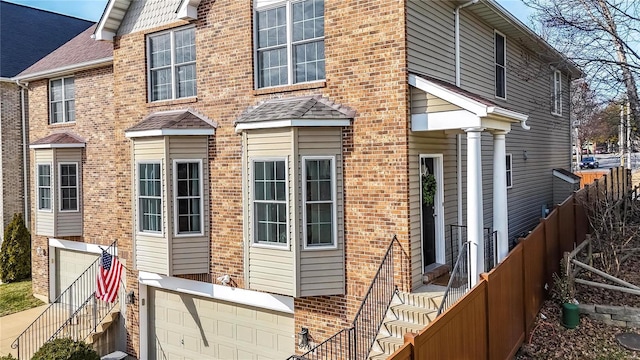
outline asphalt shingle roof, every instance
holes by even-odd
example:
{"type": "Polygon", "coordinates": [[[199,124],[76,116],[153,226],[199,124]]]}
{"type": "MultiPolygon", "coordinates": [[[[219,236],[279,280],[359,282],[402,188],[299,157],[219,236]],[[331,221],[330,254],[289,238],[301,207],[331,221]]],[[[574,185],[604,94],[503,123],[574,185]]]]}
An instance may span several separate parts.
{"type": "Polygon", "coordinates": [[[174,129],[207,129],[216,128],[217,124],[205,116],[192,109],[182,109],[180,110],[174,110],[158,112],[150,114],[140,122],[132,127],[126,130],[126,132],[151,130],[174,129]]]}
{"type": "Polygon", "coordinates": [[[66,132],[61,132],[59,133],[54,133],[33,142],[29,145],[38,145],[59,144],[83,144],[87,142],[76,135],[66,132]]]}
{"type": "Polygon", "coordinates": [[[236,123],[246,123],[267,121],[301,119],[307,120],[340,119],[353,119],[355,116],[355,111],[345,106],[333,102],[319,95],[306,96],[267,100],[253,107],[248,108],[236,121],[236,123]]]}
{"type": "Polygon", "coordinates": [[[92,22],[68,16],[11,3],[0,1],[0,77],[12,78],[93,24],[92,22]]]}
{"type": "Polygon", "coordinates": [[[91,37],[95,29],[96,25],[94,24],[75,37],[46,56],[19,74],[22,76],[59,68],[111,57],[113,56],[113,44],[110,42],[93,40],[91,37]]]}

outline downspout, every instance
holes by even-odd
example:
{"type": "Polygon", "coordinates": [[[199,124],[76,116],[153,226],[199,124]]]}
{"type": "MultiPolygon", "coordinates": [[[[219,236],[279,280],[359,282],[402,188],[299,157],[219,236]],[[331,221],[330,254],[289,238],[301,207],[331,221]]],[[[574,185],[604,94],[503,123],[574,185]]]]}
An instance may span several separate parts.
{"type": "Polygon", "coordinates": [[[29,196],[28,191],[28,174],[29,170],[27,167],[27,156],[28,158],[26,132],[27,134],[26,123],[25,96],[25,93],[28,89],[28,83],[22,84],[20,80],[16,80],[16,84],[20,87],[21,91],[21,114],[22,136],[23,158],[23,187],[24,209],[24,219],[26,227],[30,230],[29,196]]]}
{"type": "MultiPolygon", "coordinates": [[[[470,6],[478,2],[478,0],[473,0],[458,6],[454,9],[454,23],[455,29],[454,33],[455,37],[455,78],[456,86],[460,87],[461,83],[460,76],[460,26],[459,27],[460,19],[460,9],[470,6]]],[[[462,191],[462,134],[457,134],[456,138],[457,152],[457,224],[462,226],[463,222],[462,191]]],[[[462,227],[457,227],[458,237],[458,249],[462,248],[462,227]]]]}

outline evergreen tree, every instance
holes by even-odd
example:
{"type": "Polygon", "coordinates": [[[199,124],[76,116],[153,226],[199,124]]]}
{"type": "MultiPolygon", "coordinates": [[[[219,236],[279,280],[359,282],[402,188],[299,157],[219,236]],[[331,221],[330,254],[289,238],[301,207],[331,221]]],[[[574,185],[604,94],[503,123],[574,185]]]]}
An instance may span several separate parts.
{"type": "Polygon", "coordinates": [[[6,283],[19,281],[30,278],[31,274],[30,234],[25,225],[22,214],[16,213],[6,229],[5,230],[3,242],[0,251],[0,280],[6,283]]]}

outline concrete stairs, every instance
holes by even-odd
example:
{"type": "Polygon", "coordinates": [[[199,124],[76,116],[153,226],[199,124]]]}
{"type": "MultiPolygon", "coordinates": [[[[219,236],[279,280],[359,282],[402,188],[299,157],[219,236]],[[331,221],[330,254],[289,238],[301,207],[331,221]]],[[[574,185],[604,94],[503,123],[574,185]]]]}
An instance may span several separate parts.
{"type": "Polygon", "coordinates": [[[387,312],[385,320],[375,341],[369,356],[369,360],[383,360],[387,358],[404,344],[404,334],[411,332],[418,332],[425,328],[428,324],[436,318],[438,308],[442,300],[446,287],[435,285],[426,285],[412,293],[399,292],[394,298],[387,312]]]}
{"type": "Polygon", "coordinates": [[[120,315],[120,311],[116,308],[114,308],[98,325],[95,332],[92,332],[85,340],[86,343],[91,345],[98,341],[103,334],[108,330],[111,325],[117,321],[120,315]]]}

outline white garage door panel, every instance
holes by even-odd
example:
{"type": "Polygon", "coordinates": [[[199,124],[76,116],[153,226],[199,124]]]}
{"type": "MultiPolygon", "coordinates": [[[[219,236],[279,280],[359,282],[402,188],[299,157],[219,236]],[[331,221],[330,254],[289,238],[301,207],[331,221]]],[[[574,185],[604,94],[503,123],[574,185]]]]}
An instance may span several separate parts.
{"type": "Polygon", "coordinates": [[[149,292],[149,319],[151,355],[153,359],[163,359],[162,352],[166,358],[182,360],[191,359],[259,360],[276,359],[280,360],[286,358],[295,352],[294,325],[293,315],[220,301],[192,296],[150,287],[149,292]]]}
{"type": "Polygon", "coordinates": [[[56,258],[56,297],[74,282],[99,256],[96,254],[61,249],[57,249],[56,258]]]}

